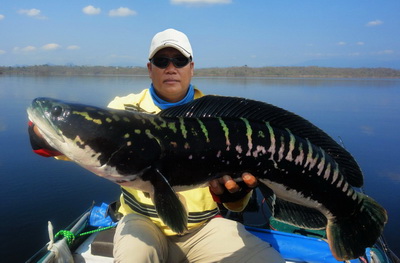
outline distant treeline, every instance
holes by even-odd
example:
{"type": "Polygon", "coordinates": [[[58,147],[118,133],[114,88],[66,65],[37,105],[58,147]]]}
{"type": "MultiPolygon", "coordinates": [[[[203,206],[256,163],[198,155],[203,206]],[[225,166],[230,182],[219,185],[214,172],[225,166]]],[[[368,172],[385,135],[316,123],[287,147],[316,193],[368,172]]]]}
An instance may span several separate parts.
{"type": "MultiPolygon", "coordinates": [[[[205,68],[195,69],[195,76],[200,77],[214,76],[219,77],[276,77],[311,78],[400,78],[400,70],[388,68],[337,68],[312,66],[306,67],[258,67],[256,68],[244,66],[240,67],[212,68],[205,68]]],[[[0,67],[0,74],[9,75],[28,75],[49,76],[62,75],[66,76],[79,75],[148,75],[147,68],[143,67],[122,67],[100,66],[63,66],[41,65],[35,66],[0,67]]]]}

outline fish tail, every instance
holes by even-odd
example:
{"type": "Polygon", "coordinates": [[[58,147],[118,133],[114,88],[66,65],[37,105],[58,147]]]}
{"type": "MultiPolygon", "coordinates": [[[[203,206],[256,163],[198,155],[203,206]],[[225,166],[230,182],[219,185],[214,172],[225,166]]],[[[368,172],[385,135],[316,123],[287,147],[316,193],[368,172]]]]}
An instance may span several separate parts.
{"type": "Polygon", "coordinates": [[[365,195],[358,193],[362,205],[360,207],[359,211],[348,217],[337,218],[333,220],[329,220],[326,231],[328,238],[328,242],[333,255],[337,260],[341,261],[355,259],[365,254],[365,249],[374,245],[376,241],[382,233],[384,226],[387,221],[387,211],[371,198],[365,195]]]}

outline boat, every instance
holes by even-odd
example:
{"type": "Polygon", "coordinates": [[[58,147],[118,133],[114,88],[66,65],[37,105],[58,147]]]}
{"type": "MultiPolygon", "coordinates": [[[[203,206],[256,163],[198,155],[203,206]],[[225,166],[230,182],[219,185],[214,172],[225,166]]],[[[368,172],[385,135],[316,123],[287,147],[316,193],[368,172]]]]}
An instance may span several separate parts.
{"type": "MultiPolygon", "coordinates": [[[[49,224],[49,232],[50,242],[45,245],[26,262],[31,263],[74,262],[79,263],[83,262],[88,263],[103,263],[113,262],[113,238],[118,218],[113,211],[116,211],[116,203],[109,205],[104,203],[99,206],[92,204],[92,206],[67,227],[54,235],[50,221],[49,224]]],[[[270,217],[268,224],[261,225],[250,225],[243,222],[248,231],[272,245],[284,258],[287,263],[335,263],[339,262],[331,254],[328,244],[324,238],[324,231],[312,231],[296,228],[277,221],[270,217]]],[[[363,257],[345,262],[352,263],[400,263],[399,258],[390,250],[382,236],[373,247],[367,248],[363,257]]],[[[231,212],[222,210],[223,216],[234,220],[243,221],[243,217],[231,212]]]]}

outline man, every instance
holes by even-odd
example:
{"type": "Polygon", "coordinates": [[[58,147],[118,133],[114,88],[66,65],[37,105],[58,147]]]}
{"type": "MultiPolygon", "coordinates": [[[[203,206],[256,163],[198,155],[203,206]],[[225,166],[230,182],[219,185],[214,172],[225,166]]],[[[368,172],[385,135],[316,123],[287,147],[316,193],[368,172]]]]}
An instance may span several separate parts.
{"type": "MultiPolygon", "coordinates": [[[[262,262],[284,262],[278,253],[267,243],[248,233],[240,223],[219,217],[218,208],[214,200],[222,201],[225,207],[234,211],[242,211],[250,198],[250,192],[240,188],[228,175],[220,179],[211,181],[210,187],[195,189],[179,193],[180,197],[185,202],[189,215],[188,233],[180,236],[171,231],[153,212],[155,208],[147,194],[127,186],[122,186],[121,206],[119,210],[124,216],[118,225],[114,241],[114,257],[117,262],[262,262]]],[[[180,105],[203,96],[202,92],[191,85],[191,80],[194,71],[193,52],[189,41],[186,35],[174,29],[168,29],[155,35],[151,43],[149,57],[148,70],[152,83],[150,87],[138,94],[133,94],[123,97],[117,97],[107,106],[118,109],[130,109],[131,107],[148,112],[155,113],[172,106],[180,105]]],[[[254,188],[257,184],[255,177],[244,173],[242,177],[249,189],[254,188]]]]}
{"type": "MultiPolygon", "coordinates": [[[[279,253],[267,243],[262,241],[245,230],[244,226],[234,221],[222,218],[219,214],[219,210],[216,201],[233,211],[243,211],[251,195],[251,189],[257,185],[257,179],[250,174],[246,173],[241,176],[245,184],[241,187],[228,175],[210,182],[210,187],[201,188],[179,192],[179,197],[184,203],[188,213],[188,232],[183,235],[177,235],[162,222],[158,216],[149,194],[130,187],[129,182],[121,185],[122,192],[119,211],[123,216],[118,224],[114,240],[114,257],[116,262],[255,262],[271,262],[275,263],[284,262],[279,253]]],[[[150,88],[144,90],[138,94],[130,94],[124,97],[116,97],[107,107],[125,110],[138,110],[152,113],[156,113],[169,107],[183,104],[203,96],[202,92],[191,85],[194,67],[192,48],[186,35],[174,29],[168,29],[155,35],[151,43],[149,56],[148,71],[152,82],[150,88]]],[[[33,126],[36,136],[41,136],[33,126]]],[[[51,151],[48,155],[56,155],[51,151]]]]}

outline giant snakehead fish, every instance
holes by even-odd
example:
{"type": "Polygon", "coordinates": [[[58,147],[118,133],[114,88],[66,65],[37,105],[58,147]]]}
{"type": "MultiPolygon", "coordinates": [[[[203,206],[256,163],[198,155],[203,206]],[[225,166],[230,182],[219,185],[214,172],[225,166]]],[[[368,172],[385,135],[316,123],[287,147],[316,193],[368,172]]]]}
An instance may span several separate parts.
{"type": "Polygon", "coordinates": [[[261,187],[270,191],[274,197],[274,215],[277,219],[293,225],[308,228],[326,228],[328,242],[333,255],[339,260],[353,259],[362,255],[367,247],[372,246],[381,234],[387,219],[386,211],[373,199],[353,189],[363,185],[362,172],[353,157],[322,130],[301,117],[278,107],[265,103],[242,98],[215,96],[205,96],[190,103],[165,110],[156,115],[135,111],[106,109],[47,98],[36,98],[28,109],[29,119],[38,127],[44,138],[50,145],[73,161],[95,174],[127,187],[133,187],[149,193],[155,205],[158,214],[165,224],[178,234],[184,234],[187,228],[187,213],[176,192],[206,185],[211,180],[227,174],[237,179],[244,172],[249,172],[258,178],[261,187]],[[284,206],[288,209],[277,209],[284,206]]]}

